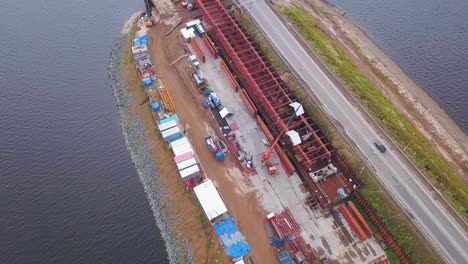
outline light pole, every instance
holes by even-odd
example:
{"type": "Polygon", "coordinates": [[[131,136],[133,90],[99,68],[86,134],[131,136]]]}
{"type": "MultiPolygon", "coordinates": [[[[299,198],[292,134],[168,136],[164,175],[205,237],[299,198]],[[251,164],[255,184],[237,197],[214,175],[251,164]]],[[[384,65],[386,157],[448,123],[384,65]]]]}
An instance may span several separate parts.
{"type": "Polygon", "coordinates": [[[403,151],[407,151],[406,150],[409,146],[414,138],[414,137],[416,133],[414,132],[413,131],[412,136],[409,141],[408,143],[403,150],[403,151]]]}

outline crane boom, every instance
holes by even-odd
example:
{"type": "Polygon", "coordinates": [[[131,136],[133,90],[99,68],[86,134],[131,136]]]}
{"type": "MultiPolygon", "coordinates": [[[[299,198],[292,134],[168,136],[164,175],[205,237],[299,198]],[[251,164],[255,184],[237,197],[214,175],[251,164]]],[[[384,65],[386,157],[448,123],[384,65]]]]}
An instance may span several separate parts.
{"type": "Polygon", "coordinates": [[[144,0],[146,9],[146,15],[149,19],[152,15],[152,5],[153,5],[150,1],[152,0],[144,0]]]}

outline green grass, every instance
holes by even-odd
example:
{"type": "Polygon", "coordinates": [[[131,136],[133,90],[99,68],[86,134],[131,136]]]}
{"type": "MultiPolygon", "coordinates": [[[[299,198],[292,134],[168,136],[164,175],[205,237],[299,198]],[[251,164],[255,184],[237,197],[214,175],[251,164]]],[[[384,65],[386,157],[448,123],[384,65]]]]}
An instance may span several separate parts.
{"type": "Polygon", "coordinates": [[[388,249],[387,250],[386,248],[385,253],[392,264],[399,264],[400,262],[398,258],[392,250],[388,249]]]}
{"type": "Polygon", "coordinates": [[[406,151],[408,155],[412,156],[417,165],[422,169],[425,174],[430,176],[431,182],[443,192],[450,199],[448,199],[463,216],[468,216],[468,185],[464,184],[462,180],[434,150],[431,146],[424,138],[406,119],[360,71],[337,43],[332,40],[317,27],[315,21],[302,9],[295,7],[283,7],[282,12],[298,29],[306,41],[308,41],[322,57],[332,70],[340,77],[367,108],[368,110],[381,125],[402,147],[408,145],[406,151]]]}
{"type": "Polygon", "coordinates": [[[123,58],[123,64],[132,64],[133,62],[133,55],[131,51],[132,50],[133,42],[132,40],[135,35],[136,31],[136,23],[134,23],[128,35],[129,36],[126,45],[126,47],[123,58]]]}

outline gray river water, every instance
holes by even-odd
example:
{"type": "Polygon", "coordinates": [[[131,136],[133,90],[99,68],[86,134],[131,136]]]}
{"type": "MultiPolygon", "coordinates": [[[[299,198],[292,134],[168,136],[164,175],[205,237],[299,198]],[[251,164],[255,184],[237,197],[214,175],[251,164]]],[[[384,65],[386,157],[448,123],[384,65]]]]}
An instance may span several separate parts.
{"type": "Polygon", "coordinates": [[[168,263],[166,249],[145,192],[128,152],[121,130],[118,110],[108,78],[109,54],[123,24],[130,15],[143,7],[143,1],[106,0],[100,1],[61,1],[57,0],[41,1],[3,1],[0,10],[0,189],[0,264],[19,263],[168,263]]]}
{"type": "Polygon", "coordinates": [[[410,1],[404,0],[329,0],[329,2],[347,11],[346,15],[355,22],[393,59],[447,111],[464,130],[468,131],[468,32],[468,0],[452,0],[448,1],[434,0],[414,0],[410,1]]]}

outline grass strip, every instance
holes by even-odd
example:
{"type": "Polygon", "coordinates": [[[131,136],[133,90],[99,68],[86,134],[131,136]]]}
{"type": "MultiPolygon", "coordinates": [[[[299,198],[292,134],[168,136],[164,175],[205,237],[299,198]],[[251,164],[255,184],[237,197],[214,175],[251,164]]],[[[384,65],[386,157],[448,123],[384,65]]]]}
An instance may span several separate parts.
{"type": "Polygon", "coordinates": [[[351,89],[354,94],[361,100],[368,110],[379,122],[383,127],[401,146],[405,146],[406,152],[430,178],[431,182],[440,189],[459,212],[464,216],[468,216],[468,211],[467,207],[468,199],[468,185],[464,184],[462,180],[434,150],[430,144],[424,138],[407,120],[363,74],[346,54],[342,48],[317,27],[315,21],[304,10],[297,7],[282,7],[282,12],[297,28],[306,41],[313,46],[331,68],[351,89]]]}

